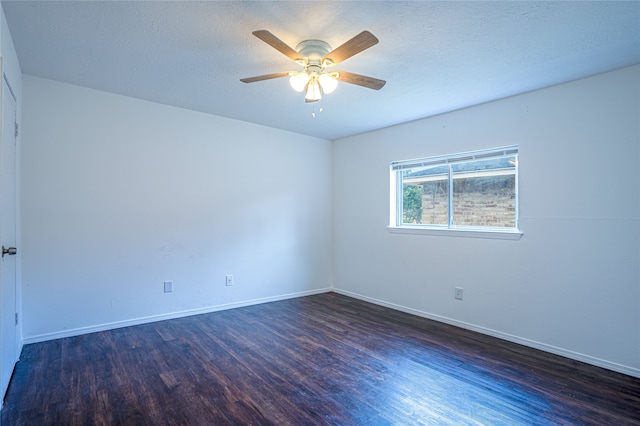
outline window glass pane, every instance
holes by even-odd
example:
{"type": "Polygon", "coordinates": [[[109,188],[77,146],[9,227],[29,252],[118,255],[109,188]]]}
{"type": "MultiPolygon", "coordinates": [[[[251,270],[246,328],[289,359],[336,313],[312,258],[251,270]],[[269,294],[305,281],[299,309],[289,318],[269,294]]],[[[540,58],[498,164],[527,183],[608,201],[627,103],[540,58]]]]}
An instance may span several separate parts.
{"type": "Polygon", "coordinates": [[[515,156],[467,162],[452,165],[453,181],[453,225],[460,226],[507,227],[512,228],[516,226],[515,216],[516,206],[516,175],[515,171],[517,160],[515,156]]]}
{"type": "Polygon", "coordinates": [[[402,224],[411,224],[448,225],[449,193],[448,166],[440,166],[402,170],[403,196],[402,202],[403,210],[402,224]]]}
{"type": "Polygon", "coordinates": [[[390,163],[391,179],[391,226],[417,229],[464,228],[489,232],[518,231],[518,146],[511,146],[470,152],[400,161],[390,163]]]}

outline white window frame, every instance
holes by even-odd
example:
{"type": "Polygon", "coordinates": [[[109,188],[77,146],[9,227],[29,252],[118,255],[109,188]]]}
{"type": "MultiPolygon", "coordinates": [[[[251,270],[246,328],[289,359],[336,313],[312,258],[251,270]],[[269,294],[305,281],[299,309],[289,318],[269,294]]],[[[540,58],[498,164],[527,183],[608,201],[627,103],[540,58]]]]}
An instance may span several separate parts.
{"type": "Polygon", "coordinates": [[[407,234],[439,235],[482,238],[518,240],[523,234],[519,228],[519,207],[518,145],[442,156],[390,162],[390,220],[388,228],[389,232],[407,234]],[[453,201],[452,195],[453,187],[451,171],[449,175],[449,198],[448,225],[418,224],[412,225],[402,224],[402,205],[403,181],[399,175],[402,170],[424,166],[449,165],[483,159],[504,157],[507,156],[516,156],[515,179],[515,227],[465,226],[457,226],[452,223],[453,211],[452,205],[453,201]]]}

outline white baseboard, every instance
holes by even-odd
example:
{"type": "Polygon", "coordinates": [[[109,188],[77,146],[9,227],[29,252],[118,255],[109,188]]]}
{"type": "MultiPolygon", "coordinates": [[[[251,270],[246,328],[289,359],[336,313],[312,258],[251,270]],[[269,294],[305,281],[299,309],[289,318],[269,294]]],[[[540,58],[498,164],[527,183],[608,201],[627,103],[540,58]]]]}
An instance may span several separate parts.
{"type": "Polygon", "coordinates": [[[66,330],[50,333],[24,337],[21,344],[28,344],[102,331],[201,314],[214,312],[265,303],[330,292],[334,292],[385,307],[414,315],[448,324],[544,351],[621,373],[640,378],[640,369],[630,367],[576,352],[483,327],[395,304],[348,291],[331,287],[270,297],[237,302],[140,318],[66,330]]]}
{"type": "Polygon", "coordinates": [[[324,288],[322,289],[312,290],[269,297],[207,307],[144,317],[95,325],[31,336],[23,337],[22,343],[23,345],[74,336],[132,326],[196,315],[210,313],[225,310],[272,302],[330,292],[332,288],[324,288]]]}
{"type": "Polygon", "coordinates": [[[508,341],[568,358],[600,367],[631,376],[640,378],[640,369],[634,368],[576,352],[509,334],[468,323],[410,308],[343,290],[332,288],[333,292],[392,309],[455,326],[508,341]]]}

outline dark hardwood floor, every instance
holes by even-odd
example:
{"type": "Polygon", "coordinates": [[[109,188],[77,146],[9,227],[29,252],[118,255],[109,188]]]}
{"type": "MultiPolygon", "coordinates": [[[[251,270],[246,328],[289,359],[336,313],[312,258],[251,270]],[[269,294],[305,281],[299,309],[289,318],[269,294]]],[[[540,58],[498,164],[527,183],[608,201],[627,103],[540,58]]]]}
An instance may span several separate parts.
{"type": "Polygon", "coordinates": [[[441,425],[640,425],[640,379],[603,369],[447,325],[387,309],[333,293],[324,294],[28,345],[24,348],[6,398],[1,418],[3,425],[219,425],[231,424],[320,425],[401,425],[418,424],[441,425]]]}

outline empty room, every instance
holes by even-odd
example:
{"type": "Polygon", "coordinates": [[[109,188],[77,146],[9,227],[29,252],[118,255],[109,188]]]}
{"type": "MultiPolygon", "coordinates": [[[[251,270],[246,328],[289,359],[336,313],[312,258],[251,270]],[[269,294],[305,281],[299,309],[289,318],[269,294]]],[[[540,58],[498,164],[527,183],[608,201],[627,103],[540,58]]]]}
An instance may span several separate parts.
{"type": "Polygon", "coordinates": [[[640,1],[2,1],[0,36],[2,87],[0,154],[0,376],[2,425],[640,425],[640,1]]]}

